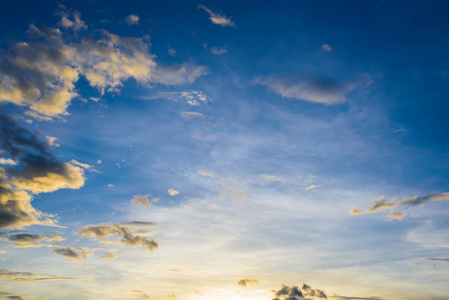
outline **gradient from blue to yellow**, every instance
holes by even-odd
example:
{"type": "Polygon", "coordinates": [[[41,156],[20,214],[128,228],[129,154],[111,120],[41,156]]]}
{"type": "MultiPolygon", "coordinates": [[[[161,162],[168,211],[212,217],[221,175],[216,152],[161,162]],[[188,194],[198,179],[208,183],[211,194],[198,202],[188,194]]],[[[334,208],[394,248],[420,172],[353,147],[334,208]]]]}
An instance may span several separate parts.
{"type": "Polygon", "coordinates": [[[242,299],[375,299],[440,300],[448,298],[449,232],[448,214],[449,78],[449,3],[445,1],[298,1],[144,1],[4,1],[0,3],[0,260],[0,299],[242,299]]]}

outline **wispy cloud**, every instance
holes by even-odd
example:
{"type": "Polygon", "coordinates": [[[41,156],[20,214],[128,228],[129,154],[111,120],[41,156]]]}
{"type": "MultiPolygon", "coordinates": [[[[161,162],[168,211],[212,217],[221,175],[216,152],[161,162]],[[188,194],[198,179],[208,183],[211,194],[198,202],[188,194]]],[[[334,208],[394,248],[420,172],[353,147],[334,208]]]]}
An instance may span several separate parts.
{"type": "Polygon", "coordinates": [[[51,250],[52,253],[58,255],[64,256],[66,258],[78,260],[83,260],[81,259],[87,260],[90,254],[87,250],[83,249],[75,249],[71,247],[68,247],[64,248],[58,248],[51,250]]]}
{"type": "Polygon", "coordinates": [[[191,90],[193,91],[175,92],[161,92],[157,93],[147,96],[143,96],[139,97],[140,99],[147,100],[166,99],[176,101],[180,101],[185,102],[193,106],[198,106],[204,103],[213,101],[204,93],[200,91],[191,90]]]}
{"type": "Polygon", "coordinates": [[[205,6],[200,4],[198,7],[198,9],[202,9],[206,11],[209,15],[210,16],[209,19],[213,22],[211,23],[216,24],[225,27],[227,26],[232,27],[236,27],[236,24],[229,18],[224,15],[222,15],[215,13],[211,10],[205,6]]]}
{"type": "Polygon", "coordinates": [[[36,274],[29,272],[15,272],[4,269],[0,269],[0,279],[5,280],[12,280],[16,282],[29,282],[44,281],[67,280],[86,280],[82,278],[63,277],[59,276],[49,275],[36,274]]]}
{"type": "Polygon", "coordinates": [[[60,236],[56,236],[42,235],[26,233],[21,233],[17,234],[11,234],[4,238],[6,240],[13,243],[13,246],[17,248],[28,248],[49,247],[53,247],[56,245],[48,244],[44,244],[41,242],[59,242],[65,239],[60,236]]]}
{"type": "Polygon", "coordinates": [[[285,98],[291,98],[301,100],[314,102],[328,105],[339,104],[345,102],[347,93],[355,87],[351,85],[345,85],[331,78],[318,77],[300,78],[299,79],[270,77],[259,77],[254,80],[254,83],[266,86],[270,91],[280,95],[285,98]]]}

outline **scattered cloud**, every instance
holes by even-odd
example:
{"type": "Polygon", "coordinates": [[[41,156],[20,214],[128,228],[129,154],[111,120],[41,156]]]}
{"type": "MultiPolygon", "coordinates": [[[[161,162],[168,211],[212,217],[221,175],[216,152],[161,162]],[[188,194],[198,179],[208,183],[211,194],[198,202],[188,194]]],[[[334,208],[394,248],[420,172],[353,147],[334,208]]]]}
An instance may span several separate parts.
{"type": "Polygon", "coordinates": [[[290,98],[324,104],[327,105],[339,104],[345,102],[347,93],[354,88],[354,86],[348,85],[344,85],[334,79],[321,77],[293,79],[282,79],[274,77],[259,77],[254,80],[254,83],[266,86],[270,91],[280,95],[285,98],[290,98]]]}
{"type": "Polygon", "coordinates": [[[58,248],[51,250],[52,253],[58,255],[64,256],[66,258],[71,259],[80,260],[84,259],[87,260],[90,254],[87,250],[83,249],[79,249],[75,250],[75,249],[71,247],[68,247],[64,248],[58,248]]]}
{"type": "Polygon", "coordinates": [[[449,262],[449,258],[425,258],[424,260],[426,261],[433,262],[449,262]]]}
{"type": "Polygon", "coordinates": [[[277,176],[269,175],[263,175],[261,176],[265,178],[263,179],[270,181],[274,181],[283,182],[283,179],[277,176]]]}
{"type": "Polygon", "coordinates": [[[126,17],[126,23],[129,25],[138,25],[140,19],[139,16],[132,14],[126,17]]]}
{"type": "Polygon", "coordinates": [[[215,55],[220,55],[224,54],[228,52],[224,47],[216,48],[218,47],[213,47],[209,50],[215,55]]]}
{"type": "Polygon", "coordinates": [[[259,280],[253,279],[254,278],[250,278],[248,279],[243,279],[239,280],[237,284],[240,286],[245,287],[253,287],[259,285],[259,280]]]}
{"type": "Polygon", "coordinates": [[[60,145],[55,143],[55,142],[57,139],[56,137],[48,136],[46,136],[47,139],[50,146],[59,147],[60,145]]]}
{"type": "Polygon", "coordinates": [[[212,22],[214,24],[219,25],[225,27],[227,26],[232,27],[236,27],[236,23],[232,22],[230,18],[228,18],[224,15],[222,15],[215,13],[211,10],[205,6],[200,4],[198,7],[198,9],[202,9],[204,10],[208,13],[210,17],[209,18],[212,22]]]}
{"type": "Polygon", "coordinates": [[[315,185],[311,185],[307,187],[306,190],[314,189],[315,188],[320,187],[315,185]]]}
{"type": "Polygon", "coordinates": [[[177,54],[176,50],[172,48],[168,48],[168,54],[171,56],[176,56],[177,54]]]}
{"type": "Polygon", "coordinates": [[[330,45],[326,44],[324,44],[321,46],[321,50],[325,52],[331,52],[333,50],[330,45]]]}
{"type": "Polygon", "coordinates": [[[121,225],[125,225],[129,227],[156,227],[160,226],[160,224],[156,222],[152,222],[136,221],[129,221],[131,222],[127,222],[121,223],[121,225]]]}
{"type": "MultiPolygon", "coordinates": [[[[379,211],[401,207],[422,206],[430,202],[445,201],[449,201],[449,192],[445,192],[447,193],[432,194],[403,199],[404,200],[397,200],[397,197],[390,198],[380,197],[376,199],[373,199],[370,208],[365,209],[365,213],[374,213],[379,211]]],[[[389,219],[393,219],[402,220],[407,214],[403,212],[397,212],[391,211],[389,215],[388,214],[389,219]]],[[[364,213],[360,210],[354,208],[350,210],[350,214],[361,214],[364,213]]]]}
{"type": "Polygon", "coordinates": [[[95,237],[103,241],[102,242],[111,244],[116,243],[120,243],[129,246],[140,246],[146,249],[153,250],[159,247],[158,243],[153,240],[149,240],[145,237],[141,235],[137,235],[133,230],[120,224],[114,223],[108,224],[90,225],[83,228],[78,234],[79,235],[85,237],[95,237]],[[118,236],[120,239],[110,240],[104,238],[118,236]]]}
{"type": "Polygon", "coordinates": [[[151,195],[143,195],[137,194],[139,195],[135,195],[131,200],[131,204],[136,205],[145,206],[149,207],[150,206],[150,202],[149,197],[151,195]]]}
{"type": "Polygon", "coordinates": [[[362,214],[362,211],[358,209],[352,208],[350,211],[349,210],[350,214],[354,215],[358,215],[362,214]]]}
{"type": "Polygon", "coordinates": [[[105,260],[113,260],[121,256],[114,253],[118,250],[116,249],[111,249],[107,251],[100,257],[100,259],[105,260]]]}
{"type": "Polygon", "coordinates": [[[0,158],[0,165],[16,165],[16,162],[13,160],[9,158],[5,159],[6,158],[0,158]]]}
{"type": "Polygon", "coordinates": [[[174,101],[180,101],[185,102],[193,106],[198,106],[204,103],[213,101],[207,95],[200,91],[191,90],[193,91],[175,92],[161,92],[153,94],[148,96],[143,96],[139,99],[147,100],[166,99],[174,101]]]}
{"type": "MultiPolygon", "coordinates": [[[[80,42],[67,43],[60,29],[47,27],[40,29],[31,24],[28,31],[29,37],[27,42],[21,42],[11,47],[9,51],[0,63],[0,100],[31,108],[27,115],[43,120],[47,120],[67,114],[67,109],[73,99],[79,96],[75,89],[75,84],[83,75],[90,85],[102,93],[106,91],[117,92],[125,80],[133,78],[142,84],[151,84],[176,85],[193,82],[199,77],[209,73],[205,66],[197,66],[190,63],[168,66],[157,64],[149,51],[148,36],[142,39],[121,37],[103,30],[101,38],[83,37],[80,42]]],[[[59,25],[76,30],[85,28],[85,24],[80,20],[77,12],[61,12],[62,19],[59,25]],[[69,16],[73,16],[74,20],[70,20],[69,16]]]]}
{"type": "Polygon", "coordinates": [[[179,194],[179,192],[173,189],[169,189],[168,192],[170,196],[174,196],[179,194]]]}
{"type": "Polygon", "coordinates": [[[10,234],[3,239],[13,243],[14,248],[26,248],[49,247],[53,247],[56,245],[48,244],[42,244],[42,242],[59,242],[65,239],[60,236],[56,236],[42,235],[26,233],[21,233],[17,234],[10,234]]]}
{"type": "Polygon", "coordinates": [[[197,174],[205,177],[216,177],[216,175],[212,173],[210,173],[204,170],[201,169],[197,171],[197,174]]]}

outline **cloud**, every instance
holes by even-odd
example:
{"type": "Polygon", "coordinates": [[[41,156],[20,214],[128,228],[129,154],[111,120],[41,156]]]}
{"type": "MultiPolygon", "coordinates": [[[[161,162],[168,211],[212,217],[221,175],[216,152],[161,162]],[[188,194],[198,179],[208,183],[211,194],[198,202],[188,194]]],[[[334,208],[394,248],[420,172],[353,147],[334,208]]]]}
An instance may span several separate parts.
{"type": "Polygon", "coordinates": [[[179,192],[173,189],[169,189],[168,191],[169,195],[174,196],[178,194],[179,194],[179,192]]]}
{"type": "Polygon", "coordinates": [[[87,260],[90,254],[87,250],[81,249],[78,250],[78,251],[71,247],[68,247],[64,248],[57,248],[50,251],[54,254],[55,254],[63,256],[70,259],[80,260],[84,259],[87,260]]]}
{"type": "MultiPolygon", "coordinates": [[[[81,76],[85,77],[89,85],[97,89],[102,93],[106,91],[117,92],[126,80],[133,78],[141,84],[150,84],[177,85],[194,82],[197,78],[208,73],[208,68],[188,63],[170,66],[166,66],[156,63],[149,50],[148,37],[141,38],[128,38],[115,35],[103,30],[101,38],[97,39],[88,36],[81,38],[81,41],[66,42],[60,28],[48,28],[40,29],[31,24],[28,31],[29,37],[27,42],[20,42],[10,48],[0,63],[0,101],[13,103],[17,105],[27,106],[32,110],[27,114],[42,120],[47,120],[67,114],[67,110],[72,100],[79,96],[75,89],[75,85],[81,76]]],[[[76,12],[62,12],[61,26],[77,30],[85,27],[76,12]],[[74,16],[74,21],[68,19],[69,14],[74,16]]]]}
{"type": "Polygon", "coordinates": [[[17,282],[29,282],[44,281],[67,280],[84,280],[86,279],[79,278],[65,277],[50,275],[35,274],[30,272],[15,272],[9,271],[6,269],[0,269],[0,279],[3,280],[11,280],[17,282]]]}
{"type": "Polygon", "coordinates": [[[434,262],[449,262],[449,259],[435,258],[426,258],[423,260],[427,261],[434,262]]]}
{"type": "Polygon", "coordinates": [[[149,197],[151,195],[143,195],[137,194],[139,195],[135,195],[131,200],[131,204],[134,205],[146,206],[148,207],[150,206],[150,202],[149,197]]]}
{"type": "Polygon", "coordinates": [[[47,139],[50,146],[59,147],[60,145],[55,143],[55,142],[57,139],[56,137],[48,136],[46,136],[47,139]]]}
{"type": "Polygon", "coordinates": [[[209,19],[213,22],[211,23],[216,24],[225,27],[227,26],[232,27],[237,27],[235,26],[237,25],[224,15],[222,15],[215,13],[211,10],[205,6],[200,4],[198,7],[198,9],[202,9],[206,11],[209,15],[210,16],[209,19]]]}
{"type": "Polygon", "coordinates": [[[311,185],[306,188],[307,191],[311,189],[319,187],[320,186],[313,185],[311,185]]]}
{"type": "Polygon", "coordinates": [[[228,52],[225,48],[221,47],[220,48],[214,47],[213,47],[209,50],[215,55],[220,55],[224,54],[228,52]]]}
{"type": "Polygon", "coordinates": [[[58,13],[61,17],[61,19],[58,25],[63,27],[67,29],[69,28],[73,30],[74,31],[78,31],[82,29],[87,29],[87,26],[83,20],[81,20],[81,15],[78,11],[69,9],[70,10],[68,10],[63,7],[62,6],[63,10],[59,11],[58,13]]]}
{"type": "Polygon", "coordinates": [[[95,237],[102,240],[105,243],[119,243],[124,244],[130,246],[140,246],[147,249],[152,250],[156,249],[159,247],[158,243],[153,240],[150,240],[145,237],[141,235],[137,235],[133,230],[129,228],[116,223],[112,223],[108,224],[90,225],[83,228],[78,234],[79,235],[85,237],[95,237]],[[115,236],[121,237],[117,240],[109,240],[104,238],[115,236]]]}
{"type": "Polygon", "coordinates": [[[107,251],[100,257],[100,259],[105,260],[113,260],[119,257],[121,255],[117,255],[114,253],[118,250],[116,249],[112,249],[107,251]]]}
{"type": "Polygon", "coordinates": [[[250,278],[248,279],[243,279],[239,280],[237,284],[240,286],[245,287],[253,287],[259,285],[259,280],[253,279],[254,278],[250,278]]]}
{"type": "Polygon", "coordinates": [[[47,244],[42,244],[42,242],[59,242],[65,239],[60,236],[56,236],[42,235],[26,233],[20,233],[18,234],[12,234],[4,238],[4,239],[8,241],[13,242],[13,246],[16,248],[27,248],[48,247],[52,247],[55,245],[47,244]]]}
{"type": "Polygon", "coordinates": [[[278,290],[273,290],[276,297],[272,300],[290,300],[305,299],[307,296],[307,299],[327,299],[327,294],[323,291],[318,289],[314,289],[310,286],[306,284],[303,284],[302,289],[294,285],[290,286],[282,285],[282,288],[278,290]]]}
{"type": "Polygon", "coordinates": [[[158,227],[160,224],[156,222],[152,222],[136,221],[131,221],[129,222],[125,222],[121,223],[121,225],[125,225],[129,227],[158,227]]]}
{"type": "Polygon", "coordinates": [[[323,44],[321,47],[321,50],[325,52],[331,52],[332,50],[331,46],[327,44],[323,44]]]}
{"type": "MultiPolygon", "coordinates": [[[[398,201],[396,197],[390,198],[380,197],[376,199],[373,199],[370,207],[364,211],[367,213],[373,213],[384,210],[391,209],[399,207],[403,207],[422,206],[430,202],[445,201],[449,201],[449,192],[444,193],[432,194],[408,198],[398,201]]],[[[402,220],[407,214],[403,212],[397,212],[391,211],[389,215],[388,214],[389,219],[393,219],[402,220]]],[[[360,210],[354,208],[349,212],[352,214],[363,214],[360,210]],[[352,213],[356,211],[358,213],[352,213]]]]}
{"type": "Polygon", "coordinates": [[[126,23],[129,25],[138,25],[140,19],[139,16],[132,14],[126,17],[126,23]]]}
{"type": "Polygon", "coordinates": [[[0,165],[16,165],[16,162],[13,160],[9,158],[8,159],[2,158],[0,158],[0,165]]]}
{"type": "Polygon", "coordinates": [[[31,202],[33,198],[32,194],[51,192],[64,188],[77,189],[84,185],[84,170],[69,163],[59,161],[50,153],[49,144],[45,141],[41,141],[31,132],[17,124],[14,117],[6,115],[0,115],[0,150],[16,163],[16,165],[0,167],[0,229],[17,229],[34,224],[47,225],[55,225],[55,220],[44,217],[52,217],[33,208],[31,202]]]}
{"type": "Polygon", "coordinates": [[[204,117],[206,116],[201,113],[197,112],[193,112],[181,111],[183,112],[179,112],[179,113],[184,119],[189,120],[196,118],[206,118],[204,117]]]}
{"type": "Polygon", "coordinates": [[[270,91],[280,95],[285,98],[290,98],[324,104],[327,105],[339,104],[345,102],[347,93],[355,87],[351,86],[346,86],[330,78],[317,77],[313,78],[287,79],[283,79],[272,77],[259,77],[254,80],[254,83],[260,84],[266,86],[270,91]]]}
{"type": "Polygon", "coordinates": [[[350,211],[349,210],[350,214],[354,215],[358,215],[362,214],[362,211],[358,209],[352,208],[350,211]]]}
{"type": "Polygon", "coordinates": [[[212,173],[208,173],[207,171],[203,170],[201,170],[201,169],[197,171],[197,174],[205,177],[216,177],[216,175],[212,173]]]}
{"type": "Polygon", "coordinates": [[[163,99],[163,98],[175,101],[179,101],[186,102],[193,106],[198,106],[202,103],[207,103],[213,101],[207,95],[200,91],[191,90],[193,91],[175,92],[161,92],[147,96],[140,97],[140,99],[146,100],[150,100],[163,99]]]}
{"type": "Polygon", "coordinates": [[[274,181],[283,182],[283,179],[277,176],[269,175],[263,175],[261,176],[265,178],[263,179],[270,181],[274,181]]]}

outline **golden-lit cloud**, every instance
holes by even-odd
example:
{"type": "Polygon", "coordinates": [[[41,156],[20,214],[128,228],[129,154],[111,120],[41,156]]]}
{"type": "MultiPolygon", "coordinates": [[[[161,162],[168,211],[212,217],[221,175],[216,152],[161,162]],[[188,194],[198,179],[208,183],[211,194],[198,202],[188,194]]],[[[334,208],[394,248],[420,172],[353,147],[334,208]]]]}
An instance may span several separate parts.
{"type": "Polygon", "coordinates": [[[107,251],[100,257],[100,259],[105,260],[113,260],[119,257],[121,255],[117,255],[115,252],[118,250],[116,249],[111,249],[107,251]]]}
{"type": "Polygon", "coordinates": [[[17,272],[9,271],[5,269],[0,269],[0,280],[11,280],[15,282],[27,282],[44,281],[67,280],[84,280],[86,279],[79,278],[65,277],[50,275],[35,274],[30,272],[17,272]]]}
{"type": "Polygon", "coordinates": [[[17,248],[30,248],[47,247],[51,247],[56,246],[51,244],[44,244],[41,242],[59,242],[65,239],[60,236],[54,236],[42,235],[26,233],[21,233],[17,234],[10,234],[3,239],[13,243],[13,246],[17,248]]]}
{"type": "Polygon", "coordinates": [[[198,4],[198,9],[202,9],[208,13],[210,17],[209,18],[212,22],[214,24],[219,25],[225,27],[236,27],[236,24],[229,18],[224,15],[222,15],[215,13],[211,10],[205,6],[200,4],[199,6],[198,4]]]}
{"type": "Polygon", "coordinates": [[[179,192],[173,189],[169,189],[168,192],[170,196],[174,196],[179,194],[179,192]]]}
{"type": "MultiPolygon", "coordinates": [[[[419,196],[408,198],[401,200],[397,200],[397,197],[389,198],[381,197],[372,200],[371,206],[367,209],[365,209],[365,213],[373,213],[384,210],[397,208],[398,207],[403,207],[422,206],[428,203],[432,202],[445,201],[449,201],[449,192],[445,192],[447,193],[431,194],[423,196],[419,196]]],[[[403,212],[396,212],[392,210],[388,216],[389,220],[394,219],[401,221],[407,214],[403,212]]],[[[354,208],[350,210],[350,214],[361,214],[364,213],[360,210],[354,208]]]]}
{"type": "Polygon", "coordinates": [[[129,228],[116,223],[110,223],[108,224],[90,225],[83,228],[78,234],[79,235],[85,237],[95,237],[99,239],[104,243],[113,244],[119,243],[130,246],[139,246],[145,249],[152,251],[158,248],[159,244],[153,240],[148,240],[145,236],[136,234],[136,232],[129,228]],[[114,240],[105,239],[108,237],[120,237],[114,240]]]}
{"type": "Polygon", "coordinates": [[[243,279],[239,280],[237,284],[240,286],[245,287],[251,287],[258,286],[260,281],[252,278],[247,278],[249,279],[243,279]]]}
{"type": "Polygon", "coordinates": [[[149,207],[151,204],[151,202],[156,202],[161,198],[154,198],[150,200],[149,197],[152,195],[143,195],[137,194],[131,199],[130,203],[133,205],[140,206],[144,206],[149,207]]]}
{"type": "Polygon", "coordinates": [[[274,181],[283,182],[283,179],[280,177],[272,175],[262,175],[262,178],[263,176],[265,180],[270,181],[274,181]]]}

